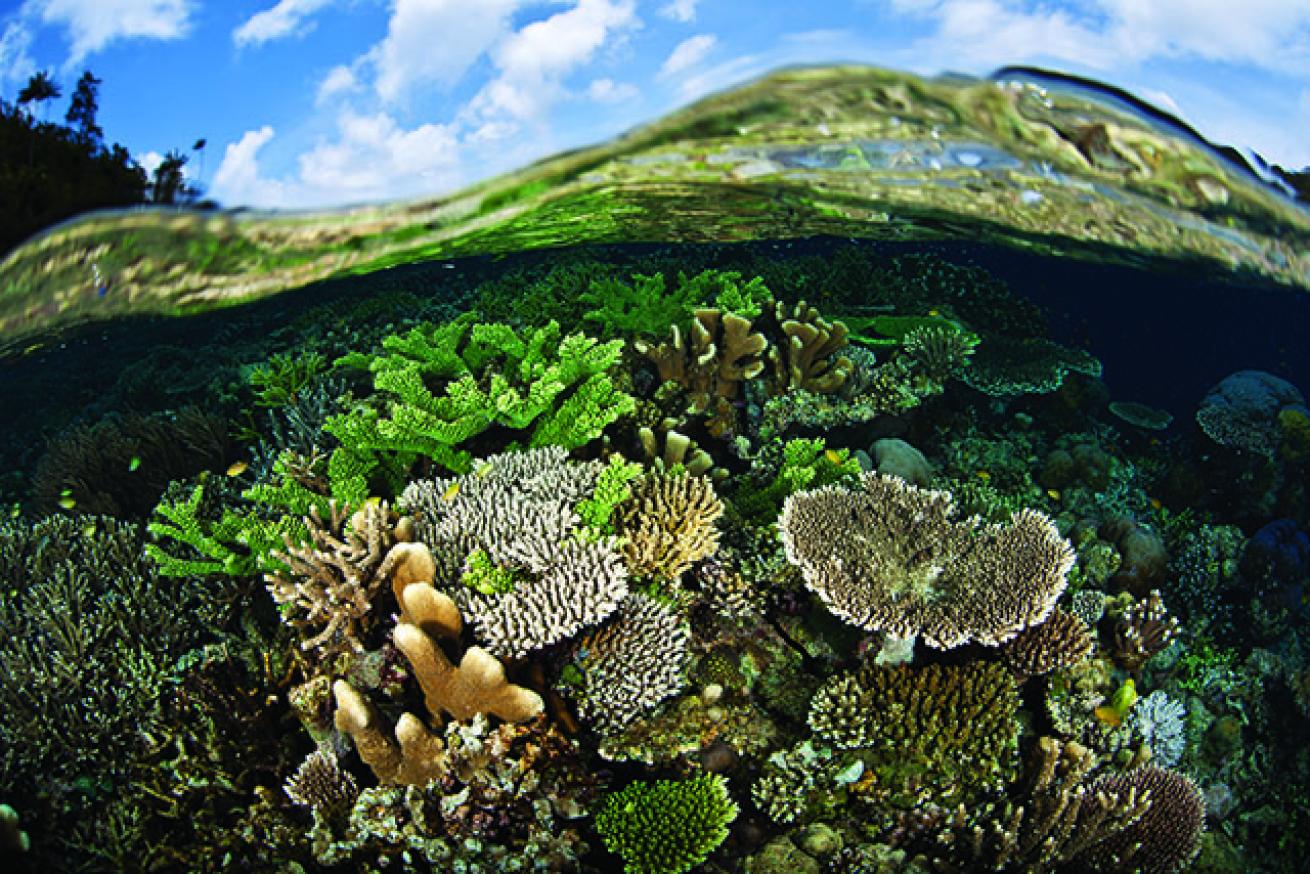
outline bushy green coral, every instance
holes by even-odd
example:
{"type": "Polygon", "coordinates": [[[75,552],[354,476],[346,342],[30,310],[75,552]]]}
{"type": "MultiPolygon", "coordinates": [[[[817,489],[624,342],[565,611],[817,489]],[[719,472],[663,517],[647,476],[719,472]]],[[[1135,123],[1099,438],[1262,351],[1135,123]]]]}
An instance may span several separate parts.
{"type": "Polygon", "coordinates": [[[461,580],[463,584],[484,595],[502,594],[513,590],[516,580],[514,572],[495,563],[485,550],[479,549],[472,552],[467,558],[461,580]]]}
{"type": "Polygon", "coordinates": [[[183,576],[221,573],[233,576],[243,576],[283,570],[272,552],[285,549],[288,539],[295,544],[301,542],[308,536],[303,519],[313,507],[326,517],[330,515],[328,496],[311,491],[292,475],[293,454],[285,451],[274,464],[275,482],[257,484],[242,492],[241,497],[252,505],[241,511],[225,505],[217,518],[208,517],[202,509],[207,485],[204,478],[181,500],[165,498],[156,506],[156,518],[146,527],[157,540],[172,540],[191,548],[193,556],[175,555],[156,543],[146,544],[146,552],[164,576],[183,576]]]}
{"type": "Polygon", "coordinates": [[[610,520],[612,513],[617,506],[631,497],[631,490],[627,484],[642,475],[642,465],[627,462],[618,454],[610,459],[610,465],[599,475],[593,495],[579,502],[575,508],[583,524],[599,535],[613,534],[613,526],[610,520]]]}
{"type": "Polygon", "coordinates": [[[254,393],[256,405],[264,407],[280,407],[291,403],[302,390],[308,386],[315,376],[326,368],[326,359],[316,351],[303,354],[280,353],[272,355],[267,362],[253,367],[246,376],[254,393]]]}
{"type": "Polygon", "coordinates": [[[846,478],[859,477],[860,471],[859,464],[846,449],[827,450],[823,438],[798,438],[781,443],[778,449],[762,452],[756,467],[766,471],[770,460],[777,465],[770,480],[761,484],[757,471],[752,471],[752,476],[732,497],[733,506],[742,518],[755,524],[767,524],[775,519],[787,497],[797,491],[836,483],[846,478]]]}
{"type": "Polygon", "coordinates": [[[703,775],[680,781],[633,782],[622,790],[606,797],[595,814],[596,827],[610,850],[622,857],[627,874],[681,874],[702,863],[728,836],[727,826],[737,817],[738,807],[729,796],[726,781],[721,775],[703,775]]]}
{"type": "Polygon", "coordinates": [[[468,472],[472,455],[460,445],[494,426],[529,432],[530,446],[559,445],[572,449],[596,438],[605,427],[634,408],[633,398],[617,389],[609,374],[621,356],[622,341],[601,343],[578,332],[562,338],[558,323],[520,333],[504,324],[476,324],[458,321],[442,325],[422,325],[402,335],[386,338],[382,355],[351,354],[339,362],[372,372],[377,401],[359,406],[326,422],[324,429],[342,441],[330,465],[344,474],[334,496],[355,501],[380,477],[393,492],[400,488],[412,463],[422,457],[457,473],[468,472]]]}
{"type": "Polygon", "coordinates": [[[703,283],[688,280],[680,274],[678,286],[670,291],[662,274],[634,274],[631,284],[612,278],[593,280],[587,291],[582,294],[582,300],[591,307],[583,318],[598,326],[603,335],[628,337],[665,335],[671,326],[681,324],[689,318],[693,309],[704,302],[706,289],[703,283]]]}
{"type": "Polygon", "coordinates": [[[939,331],[962,335],[962,341],[970,346],[978,344],[978,336],[965,330],[959,323],[938,315],[899,315],[884,314],[872,316],[843,316],[842,321],[850,328],[849,340],[873,348],[901,346],[911,336],[920,331],[939,331]]]}
{"type": "Polygon", "coordinates": [[[713,290],[713,299],[716,307],[726,313],[732,313],[747,319],[754,319],[761,315],[764,307],[773,297],[771,291],[765,285],[763,279],[757,276],[745,282],[741,282],[741,274],[735,271],[722,271],[708,270],[698,275],[693,281],[705,288],[707,292],[705,298],[709,297],[709,291],[713,290]]]}

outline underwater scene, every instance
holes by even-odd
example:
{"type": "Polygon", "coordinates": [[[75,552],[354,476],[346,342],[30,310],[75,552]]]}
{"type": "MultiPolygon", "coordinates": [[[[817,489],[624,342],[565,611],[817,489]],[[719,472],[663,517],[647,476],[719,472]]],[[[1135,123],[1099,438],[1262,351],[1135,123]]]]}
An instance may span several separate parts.
{"type": "Polygon", "coordinates": [[[87,213],[29,238],[0,259],[0,850],[6,871],[882,874],[886,872],[1299,872],[1310,850],[1310,218],[1294,189],[1125,91],[1033,69],[929,78],[861,66],[790,68],[705,98],[610,141],[549,158],[445,196],[325,211],[134,208],[87,213]]]}

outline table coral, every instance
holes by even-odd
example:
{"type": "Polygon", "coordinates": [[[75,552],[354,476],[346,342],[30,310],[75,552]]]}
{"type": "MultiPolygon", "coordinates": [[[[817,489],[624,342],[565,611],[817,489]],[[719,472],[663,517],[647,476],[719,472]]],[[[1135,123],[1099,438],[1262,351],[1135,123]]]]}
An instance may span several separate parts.
{"type": "Polygon", "coordinates": [[[916,488],[897,478],[870,472],[863,474],[859,491],[832,487],[794,493],[786,501],[778,526],[789,560],[801,568],[807,584],[836,615],[861,628],[905,638],[916,634],[932,646],[947,650],[972,640],[995,646],[1048,616],[1064,587],[1075,553],[1046,516],[1031,509],[1015,513],[1007,526],[982,524],[977,518],[957,519],[950,493],[916,488]]]}

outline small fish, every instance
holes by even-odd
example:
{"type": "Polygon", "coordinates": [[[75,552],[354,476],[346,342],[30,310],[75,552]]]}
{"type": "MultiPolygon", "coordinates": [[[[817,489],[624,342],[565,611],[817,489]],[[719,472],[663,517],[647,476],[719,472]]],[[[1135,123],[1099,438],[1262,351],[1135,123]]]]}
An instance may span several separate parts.
{"type": "Polygon", "coordinates": [[[458,495],[460,491],[460,481],[454,481],[445,490],[442,495],[442,500],[449,502],[454,500],[458,495]]]}
{"type": "Polygon", "coordinates": [[[494,468],[493,462],[485,461],[476,468],[474,472],[476,476],[480,479],[484,478],[490,474],[494,468]]]}
{"type": "Polygon", "coordinates": [[[244,460],[238,460],[230,465],[226,470],[226,475],[230,477],[238,477],[247,471],[249,467],[249,463],[244,460]]]}
{"type": "Polygon", "coordinates": [[[1061,497],[1061,493],[1057,489],[1051,488],[1046,491],[1046,495],[1053,500],[1059,501],[1061,497]]]}
{"type": "Polygon", "coordinates": [[[985,482],[990,480],[991,475],[989,471],[985,470],[981,470],[977,472],[977,478],[985,482]]]}
{"type": "Polygon", "coordinates": [[[840,465],[843,461],[842,453],[838,450],[829,448],[825,452],[825,456],[828,461],[835,465],[840,465]]]}
{"type": "Polygon", "coordinates": [[[1163,505],[1161,500],[1157,498],[1150,498],[1149,501],[1150,506],[1157,511],[1162,509],[1163,505]]]}
{"type": "Polygon", "coordinates": [[[141,460],[140,456],[133,455],[128,464],[128,472],[134,472],[139,469],[142,460],[141,460]]]}
{"type": "Polygon", "coordinates": [[[930,309],[927,314],[931,317],[938,317],[941,313],[936,309],[930,309]]]}
{"type": "Polygon", "coordinates": [[[61,508],[72,511],[75,508],[77,503],[75,498],[70,495],[65,495],[59,499],[58,504],[61,508]]]}
{"type": "Polygon", "coordinates": [[[1117,727],[1122,724],[1123,718],[1114,708],[1107,705],[1103,705],[1095,708],[1093,712],[1097,720],[1110,727],[1117,727]]]}

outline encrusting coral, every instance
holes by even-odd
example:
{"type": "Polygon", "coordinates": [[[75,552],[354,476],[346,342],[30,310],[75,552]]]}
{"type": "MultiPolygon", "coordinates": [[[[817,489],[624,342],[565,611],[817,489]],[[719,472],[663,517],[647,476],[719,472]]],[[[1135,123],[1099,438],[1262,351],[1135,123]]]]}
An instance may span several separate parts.
{"type": "Polygon", "coordinates": [[[897,478],[870,472],[863,474],[859,491],[830,486],[793,494],[786,501],[778,524],[788,560],[801,567],[806,583],[836,615],[861,628],[904,638],[917,635],[933,647],[949,649],[973,640],[994,646],[1046,618],[1062,591],[1075,557],[1072,548],[1046,516],[1031,509],[1015,513],[1007,526],[988,525],[973,517],[957,521],[950,493],[916,488],[897,478]]]}

